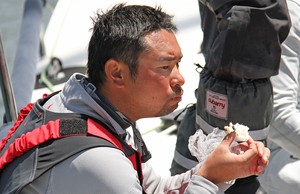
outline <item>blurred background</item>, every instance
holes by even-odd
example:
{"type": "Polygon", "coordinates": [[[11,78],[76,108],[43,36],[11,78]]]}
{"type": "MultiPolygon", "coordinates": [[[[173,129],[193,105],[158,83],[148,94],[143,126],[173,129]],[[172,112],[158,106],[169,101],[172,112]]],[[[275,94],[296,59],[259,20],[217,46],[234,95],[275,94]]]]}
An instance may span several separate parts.
{"type": "MultiPolygon", "coordinates": [[[[22,19],[23,15],[24,4],[25,0],[0,0],[0,33],[6,60],[8,66],[7,67],[10,74],[12,73],[12,68],[14,61],[18,44],[22,19]]],[[[47,0],[47,4],[43,9],[42,25],[41,29],[43,34],[46,29],[48,24],[51,16],[58,1],[59,0],[47,0]]],[[[3,100],[1,95],[0,100],[0,125],[2,124],[3,120],[2,120],[4,112],[3,100]]]]}

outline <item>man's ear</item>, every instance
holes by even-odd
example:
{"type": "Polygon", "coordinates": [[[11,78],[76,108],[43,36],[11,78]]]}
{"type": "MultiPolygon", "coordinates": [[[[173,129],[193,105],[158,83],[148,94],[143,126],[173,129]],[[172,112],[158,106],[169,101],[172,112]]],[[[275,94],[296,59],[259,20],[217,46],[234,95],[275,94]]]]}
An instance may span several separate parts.
{"type": "Polygon", "coordinates": [[[106,62],[105,67],[105,71],[108,82],[109,80],[112,83],[116,84],[120,86],[124,85],[124,64],[122,62],[112,59],[110,59],[106,62]]]}

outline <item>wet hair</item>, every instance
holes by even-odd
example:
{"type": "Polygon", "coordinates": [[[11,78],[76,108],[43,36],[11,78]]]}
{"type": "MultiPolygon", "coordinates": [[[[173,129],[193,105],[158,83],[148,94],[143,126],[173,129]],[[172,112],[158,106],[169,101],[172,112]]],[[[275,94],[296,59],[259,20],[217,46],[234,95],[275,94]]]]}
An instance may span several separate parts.
{"type": "Polygon", "coordinates": [[[142,5],[126,5],[123,3],[114,6],[105,13],[97,12],[95,17],[93,18],[94,26],[88,48],[88,54],[87,73],[90,80],[96,87],[102,86],[106,79],[104,68],[105,63],[110,59],[114,59],[122,62],[128,65],[132,77],[135,78],[137,71],[138,59],[140,54],[148,48],[143,38],[149,33],[163,29],[174,33],[178,30],[172,20],[173,16],[166,14],[168,13],[163,12],[161,7],[153,7],[142,5]]]}

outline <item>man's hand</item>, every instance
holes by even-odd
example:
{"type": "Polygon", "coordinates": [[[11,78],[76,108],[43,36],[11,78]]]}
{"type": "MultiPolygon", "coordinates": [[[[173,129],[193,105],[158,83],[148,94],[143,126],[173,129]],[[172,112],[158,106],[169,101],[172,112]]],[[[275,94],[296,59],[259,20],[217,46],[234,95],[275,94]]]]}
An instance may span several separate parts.
{"type": "Polygon", "coordinates": [[[237,145],[243,152],[238,155],[230,151],[230,147],[237,133],[233,132],[226,136],[217,148],[209,155],[207,159],[200,168],[196,174],[205,178],[211,181],[216,184],[232,180],[239,178],[247,177],[253,175],[258,175],[262,173],[268,164],[268,159],[270,155],[270,151],[268,148],[264,147],[263,143],[255,141],[251,138],[246,142],[237,145]]]}

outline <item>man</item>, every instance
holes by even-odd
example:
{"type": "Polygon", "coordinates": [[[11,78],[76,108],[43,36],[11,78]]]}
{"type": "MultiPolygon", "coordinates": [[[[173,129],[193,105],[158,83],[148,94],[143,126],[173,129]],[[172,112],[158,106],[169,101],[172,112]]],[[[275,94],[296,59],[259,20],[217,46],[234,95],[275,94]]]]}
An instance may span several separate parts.
{"type": "Polygon", "coordinates": [[[286,191],[291,194],[295,194],[299,193],[300,185],[299,169],[300,147],[299,128],[300,124],[299,117],[300,112],[299,103],[300,99],[299,97],[300,87],[299,82],[300,76],[300,58],[299,54],[300,50],[300,16],[299,18],[300,5],[298,1],[292,0],[287,0],[287,3],[292,24],[288,37],[281,46],[282,50],[279,73],[278,75],[271,78],[274,92],[274,111],[273,118],[270,125],[269,134],[267,144],[271,150],[272,156],[270,159],[270,165],[268,169],[259,179],[264,190],[269,194],[278,194],[283,193],[286,191]]]}
{"type": "Polygon", "coordinates": [[[97,15],[94,19],[94,27],[88,50],[88,78],[80,74],[74,74],[59,93],[55,93],[40,101],[32,107],[24,108],[19,116],[19,120],[25,119],[21,124],[17,122],[0,144],[1,153],[0,164],[1,171],[0,184],[1,193],[108,193],[216,193],[220,190],[218,186],[227,181],[242,177],[261,174],[268,164],[269,151],[262,143],[251,140],[237,146],[244,150],[244,154],[237,155],[230,152],[229,147],[235,137],[235,133],[228,134],[222,142],[203,164],[181,175],[162,179],[153,171],[148,161],[151,157],[138,131],[135,127],[135,123],[138,119],[166,115],[176,109],[183,93],[181,86],[185,83],[178,69],[182,54],[175,36],[176,26],[171,22],[172,17],[165,13],[161,9],[135,5],[129,6],[120,3],[105,13],[97,15]],[[98,145],[86,148],[73,154],[77,145],[84,141],[88,141],[95,136],[98,141],[107,140],[113,144],[98,145]],[[55,155],[62,157],[61,150],[69,150],[69,157],[65,158],[54,164],[55,155]],[[87,130],[88,137],[79,137],[87,130]],[[48,138],[50,140],[40,144],[36,143],[48,138]],[[132,161],[131,156],[137,156],[136,160],[132,161]],[[27,112],[29,112],[27,117],[21,119],[27,112]],[[132,151],[139,154],[127,154],[132,151]],[[43,125],[36,127],[42,121],[43,125]],[[37,129],[30,130],[30,126],[37,129]],[[30,132],[25,134],[24,129],[30,132]],[[40,171],[47,167],[45,172],[40,171]],[[60,143],[69,141],[73,143],[60,143]]]}

